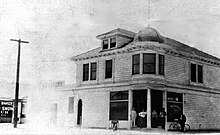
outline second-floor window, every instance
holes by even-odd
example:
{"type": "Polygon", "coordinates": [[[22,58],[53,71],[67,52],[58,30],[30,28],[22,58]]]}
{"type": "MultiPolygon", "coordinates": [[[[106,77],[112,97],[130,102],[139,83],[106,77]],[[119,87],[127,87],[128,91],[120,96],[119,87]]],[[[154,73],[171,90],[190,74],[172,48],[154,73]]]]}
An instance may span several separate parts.
{"type": "Polygon", "coordinates": [[[164,60],[164,55],[159,54],[159,75],[164,75],[164,67],[165,63],[164,60]]]}
{"type": "Polygon", "coordinates": [[[198,81],[199,83],[203,83],[203,66],[202,65],[198,65],[198,81]]]}
{"type": "Polygon", "coordinates": [[[112,60],[106,60],[105,65],[106,63],[105,68],[105,78],[107,79],[108,78],[112,78],[112,60]]]}
{"type": "Polygon", "coordinates": [[[203,83],[203,66],[202,65],[198,65],[193,63],[191,63],[191,82],[203,83]]]}
{"type": "Polygon", "coordinates": [[[83,81],[88,81],[89,79],[89,63],[87,64],[83,64],[83,81]]]}
{"type": "Polygon", "coordinates": [[[90,76],[90,80],[96,80],[96,78],[97,66],[96,62],[92,63],[91,62],[91,67],[90,76]]]}
{"type": "Polygon", "coordinates": [[[137,55],[133,55],[133,61],[132,70],[132,74],[139,74],[140,72],[140,54],[135,54],[137,55]]]}
{"type": "Polygon", "coordinates": [[[91,63],[83,64],[83,81],[94,80],[96,80],[97,72],[97,62],[95,62],[91,63]]]}
{"type": "Polygon", "coordinates": [[[153,74],[164,75],[165,73],[165,56],[160,54],[152,53],[145,53],[141,54],[136,54],[132,56],[132,72],[133,76],[135,74],[153,74]],[[141,63],[142,62],[144,63],[141,63]],[[142,69],[144,70],[141,70],[142,69]]]}
{"type": "Polygon", "coordinates": [[[156,54],[152,54],[150,53],[148,54],[143,54],[143,73],[146,74],[156,74],[156,54]]]}

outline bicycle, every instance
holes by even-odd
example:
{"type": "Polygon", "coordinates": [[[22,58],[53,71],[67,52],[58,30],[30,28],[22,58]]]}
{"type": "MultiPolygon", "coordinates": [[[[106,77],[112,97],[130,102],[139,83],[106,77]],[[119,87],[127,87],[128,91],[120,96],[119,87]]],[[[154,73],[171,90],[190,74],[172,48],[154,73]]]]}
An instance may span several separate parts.
{"type": "MultiPolygon", "coordinates": [[[[180,123],[178,121],[175,123],[170,124],[169,129],[171,131],[180,131],[181,129],[180,123]]],[[[190,128],[189,124],[185,124],[184,129],[185,133],[186,132],[190,130],[190,128]]]]}

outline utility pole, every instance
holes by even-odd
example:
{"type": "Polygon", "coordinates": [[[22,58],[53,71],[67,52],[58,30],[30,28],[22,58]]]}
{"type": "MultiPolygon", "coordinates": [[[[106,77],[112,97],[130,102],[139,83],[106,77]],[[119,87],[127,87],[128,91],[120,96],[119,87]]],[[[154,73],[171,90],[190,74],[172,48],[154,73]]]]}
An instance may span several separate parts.
{"type": "Polygon", "coordinates": [[[15,93],[14,108],[14,128],[17,128],[17,123],[18,119],[17,115],[18,117],[18,101],[19,97],[18,99],[19,95],[19,77],[20,61],[20,48],[21,50],[20,45],[22,43],[30,43],[27,41],[23,41],[20,39],[18,40],[14,39],[10,39],[10,41],[14,41],[18,42],[18,53],[17,62],[17,66],[16,81],[15,93]]]}

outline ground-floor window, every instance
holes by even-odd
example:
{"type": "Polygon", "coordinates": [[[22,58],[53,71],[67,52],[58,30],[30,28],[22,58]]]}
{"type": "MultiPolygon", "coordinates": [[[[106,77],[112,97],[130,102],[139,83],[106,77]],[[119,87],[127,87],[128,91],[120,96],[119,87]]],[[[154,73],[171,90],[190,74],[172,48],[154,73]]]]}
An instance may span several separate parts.
{"type": "Polygon", "coordinates": [[[128,91],[120,91],[116,92],[110,92],[110,118],[108,119],[113,120],[128,120],[128,101],[129,103],[128,98],[128,91]]]}
{"type": "Polygon", "coordinates": [[[167,121],[169,122],[173,122],[176,120],[174,119],[178,119],[180,115],[183,111],[183,97],[182,93],[167,92],[167,121]]]}
{"type": "Polygon", "coordinates": [[[72,114],[74,111],[74,97],[69,97],[69,103],[68,110],[68,114],[72,114]]]}
{"type": "Polygon", "coordinates": [[[58,105],[57,103],[52,103],[51,106],[51,120],[53,121],[50,121],[54,124],[56,124],[57,120],[57,117],[58,105]]]}
{"type": "Polygon", "coordinates": [[[0,101],[0,123],[11,123],[12,122],[13,108],[14,102],[12,101],[0,101]]]}

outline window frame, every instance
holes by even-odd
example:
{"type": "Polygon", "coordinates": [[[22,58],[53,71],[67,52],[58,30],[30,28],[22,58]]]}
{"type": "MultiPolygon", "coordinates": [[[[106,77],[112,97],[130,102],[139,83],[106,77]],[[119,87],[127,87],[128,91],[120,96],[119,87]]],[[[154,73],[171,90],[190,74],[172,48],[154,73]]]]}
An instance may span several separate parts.
{"type": "Polygon", "coordinates": [[[197,65],[194,63],[190,63],[190,81],[193,82],[197,82],[197,65]]]}
{"type": "Polygon", "coordinates": [[[159,54],[158,59],[158,65],[159,63],[158,68],[158,74],[160,75],[164,75],[165,73],[165,56],[161,54],[159,54]]]}
{"type": "Polygon", "coordinates": [[[199,83],[203,83],[203,66],[198,64],[197,67],[197,79],[198,77],[197,82],[199,83]],[[201,67],[201,71],[199,71],[199,67],[201,67]],[[200,73],[201,73],[201,74],[200,75],[200,73]]]}
{"type": "Polygon", "coordinates": [[[169,92],[167,92],[167,122],[175,122],[175,119],[179,118],[179,115],[183,112],[184,106],[184,98],[183,93],[169,92]],[[169,109],[173,109],[170,107],[176,108],[174,107],[182,109],[179,111],[174,111],[177,112],[176,115],[170,114],[171,112],[175,112],[173,111],[178,109],[171,110],[169,109]]]}
{"type": "Polygon", "coordinates": [[[110,60],[105,60],[105,79],[108,79],[113,77],[113,59],[108,59],[110,60]],[[111,62],[111,66],[109,68],[107,65],[108,62],[111,62]]]}
{"type": "MultiPolygon", "coordinates": [[[[129,111],[128,113],[129,105],[129,92],[127,91],[114,91],[110,92],[109,102],[110,100],[109,107],[109,120],[126,120],[127,122],[128,118],[128,115],[129,111]],[[112,108],[112,104],[118,104],[120,106],[119,104],[125,104],[125,110],[122,110],[127,112],[124,112],[127,114],[125,115],[121,115],[122,118],[118,118],[114,119],[115,117],[112,113],[115,111],[111,109],[114,109],[112,108]],[[124,99],[123,96],[121,98],[115,99],[111,97],[112,95],[112,93],[117,93],[115,94],[119,93],[120,92],[127,94],[124,99]]],[[[120,112],[117,113],[119,113],[123,112],[122,111],[121,109],[120,112]]],[[[116,115],[119,117],[121,116],[116,115]]]]}
{"type": "Polygon", "coordinates": [[[140,74],[140,55],[142,54],[135,54],[133,55],[132,56],[132,75],[136,74],[140,74]],[[135,57],[136,57],[139,56],[139,59],[137,63],[135,61],[135,57]],[[138,70],[136,73],[135,66],[138,66],[138,70]]]}
{"type": "Polygon", "coordinates": [[[191,62],[190,65],[190,82],[203,84],[203,80],[204,82],[203,77],[203,65],[199,64],[198,64],[191,62]],[[193,75],[192,68],[192,64],[194,67],[193,71],[194,70],[195,70],[193,75]],[[201,72],[200,70],[201,68],[201,72]],[[193,77],[195,78],[192,78],[193,77]]]}
{"type": "Polygon", "coordinates": [[[102,42],[102,49],[104,50],[109,49],[109,39],[107,38],[106,40],[105,38],[102,42]],[[106,42],[108,43],[105,43],[106,42]],[[106,47],[107,47],[107,48],[106,49],[106,47]]]}
{"type": "Polygon", "coordinates": [[[109,48],[113,48],[117,47],[117,38],[115,37],[111,37],[110,39],[110,43],[109,48]],[[112,42],[113,38],[115,41],[116,42],[112,42]],[[112,46],[113,45],[115,46],[112,46]]]}
{"type": "Polygon", "coordinates": [[[156,53],[143,53],[143,68],[142,66],[143,70],[142,72],[144,73],[142,74],[156,74],[156,61],[157,61],[156,57],[156,53]],[[145,55],[150,55],[154,56],[154,63],[146,63],[144,57],[145,59],[145,55]],[[152,66],[153,64],[153,70],[155,71],[151,72],[145,72],[144,68],[145,70],[145,65],[148,65],[152,66]]]}
{"type": "Polygon", "coordinates": [[[74,112],[74,97],[69,97],[68,108],[68,114],[73,114],[74,112]]]}
{"type": "Polygon", "coordinates": [[[91,62],[90,67],[90,80],[96,80],[97,78],[97,62],[91,62]],[[91,65],[95,64],[95,68],[93,68],[93,66],[91,65]],[[93,79],[93,74],[95,74],[94,78],[93,79]]]}
{"type": "Polygon", "coordinates": [[[83,77],[82,81],[89,81],[89,67],[89,63],[85,63],[87,64],[83,64],[83,77]],[[84,66],[88,66],[87,68],[84,66]],[[87,69],[87,70],[86,71],[86,69],[87,69]]]}

